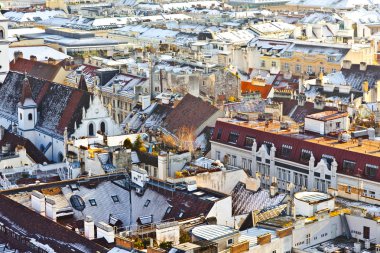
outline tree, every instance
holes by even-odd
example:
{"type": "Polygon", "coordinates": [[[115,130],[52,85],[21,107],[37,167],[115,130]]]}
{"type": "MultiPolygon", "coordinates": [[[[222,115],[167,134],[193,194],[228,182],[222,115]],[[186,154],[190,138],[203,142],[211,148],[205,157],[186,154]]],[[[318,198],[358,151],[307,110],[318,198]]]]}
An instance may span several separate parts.
{"type": "Polygon", "coordinates": [[[180,238],[179,238],[181,245],[182,243],[191,242],[191,238],[188,232],[187,232],[183,230],[181,230],[180,233],[180,238]]]}
{"type": "Polygon", "coordinates": [[[165,241],[167,242],[161,242],[159,246],[160,248],[165,250],[168,251],[172,248],[173,242],[169,241],[165,241]]]}
{"type": "Polygon", "coordinates": [[[133,147],[131,140],[129,138],[125,139],[125,140],[123,144],[123,146],[127,149],[132,149],[133,147]]]}
{"type": "Polygon", "coordinates": [[[134,143],[133,144],[133,150],[138,151],[139,151],[141,147],[143,147],[144,142],[142,141],[144,140],[142,140],[140,135],[138,135],[134,143]]]}
{"type": "Polygon", "coordinates": [[[183,151],[187,150],[193,153],[195,149],[195,138],[196,140],[195,131],[193,127],[182,126],[177,132],[176,135],[179,141],[178,146],[179,146],[179,150],[183,151]]]}

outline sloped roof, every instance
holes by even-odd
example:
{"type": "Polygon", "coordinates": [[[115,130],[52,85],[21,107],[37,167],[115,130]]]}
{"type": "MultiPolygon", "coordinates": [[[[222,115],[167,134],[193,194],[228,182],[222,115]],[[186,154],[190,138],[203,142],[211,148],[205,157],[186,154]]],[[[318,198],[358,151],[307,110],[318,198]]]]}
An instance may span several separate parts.
{"type": "Polygon", "coordinates": [[[356,90],[362,91],[362,85],[364,81],[368,81],[369,87],[369,88],[373,88],[378,80],[380,80],[380,66],[372,65],[368,65],[365,70],[360,70],[360,64],[352,64],[350,69],[342,68],[342,70],[341,71],[345,79],[346,83],[356,90]]]}
{"type": "MultiPolygon", "coordinates": [[[[59,253],[71,252],[76,253],[99,252],[107,252],[107,250],[73,231],[71,231],[49,219],[18,203],[0,194],[0,222],[20,235],[35,242],[35,244],[44,244],[52,249],[52,251],[59,253]]],[[[0,232],[0,239],[8,241],[11,240],[19,250],[24,251],[30,250],[30,245],[23,244],[21,240],[14,240],[9,236],[7,236],[0,232]]]]}
{"type": "Polygon", "coordinates": [[[13,152],[18,145],[23,146],[26,150],[27,155],[36,163],[41,164],[46,163],[44,162],[49,163],[49,161],[43,153],[36,147],[34,145],[30,140],[23,137],[15,134],[6,130],[5,131],[4,137],[0,140],[0,146],[4,146],[6,143],[10,144],[10,151],[13,152]]]}
{"type": "Polygon", "coordinates": [[[213,115],[219,110],[207,102],[198,97],[196,97],[190,94],[187,94],[174,109],[170,112],[165,120],[164,119],[163,125],[166,129],[174,133],[179,129],[184,126],[191,128],[197,129],[199,127],[213,115]]]}
{"type": "Polygon", "coordinates": [[[57,74],[61,68],[61,66],[59,65],[55,65],[37,61],[30,60],[22,58],[18,58],[15,60],[10,62],[10,70],[22,73],[26,73],[37,78],[42,79],[49,81],[53,81],[57,74]]]}
{"type": "Polygon", "coordinates": [[[267,84],[263,86],[258,85],[254,85],[249,81],[242,81],[241,84],[242,93],[247,92],[260,92],[261,96],[261,98],[266,99],[268,96],[273,87],[274,86],[270,85],[267,84]]]}
{"type": "MultiPolygon", "coordinates": [[[[31,89],[32,97],[37,104],[37,109],[39,113],[39,117],[36,126],[36,128],[56,134],[62,135],[66,126],[68,129],[68,133],[73,133],[75,122],[79,125],[82,119],[82,107],[88,108],[91,94],[85,91],[33,77],[28,77],[31,89]]],[[[22,92],[24,74],[10,71],[4,81],[0,86],[0,114],[17,122],[17,105],[20,99],[20,95],[22,92]]]]}

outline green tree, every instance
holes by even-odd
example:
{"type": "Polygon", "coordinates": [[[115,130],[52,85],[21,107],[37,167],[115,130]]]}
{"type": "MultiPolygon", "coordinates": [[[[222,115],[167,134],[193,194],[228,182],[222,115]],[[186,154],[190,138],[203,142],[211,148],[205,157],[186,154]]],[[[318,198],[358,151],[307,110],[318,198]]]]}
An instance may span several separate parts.
{"type": "Polygon", "coordinates": [[[173,242],[169,241],[164,242],[160,243],[159,247],[162,249],[166,250],[167,251],[168,251],[172,248],[173,242]]]}
{"type": "Polygon", "coordinates": [[[133,150],[138,151],[140,150],[144,143],[143,144],[143,140],[142,140],[140,135],[138,135],[134,143],[133,144],[133,150]]]}
{"type": "Polygon", "coordinates": [[[132,149],[133,147],[131,140],[129,138],[125,139],[125,140],[123,144],[124,147],[128,149],[132,149]]]}
{"type": "Polygon", "coordinates": [[[188,232],[181,230],[180,233],[180,238],[179,238],[181,245],[182,243],[191,242],[191,238],[188,232]]]}

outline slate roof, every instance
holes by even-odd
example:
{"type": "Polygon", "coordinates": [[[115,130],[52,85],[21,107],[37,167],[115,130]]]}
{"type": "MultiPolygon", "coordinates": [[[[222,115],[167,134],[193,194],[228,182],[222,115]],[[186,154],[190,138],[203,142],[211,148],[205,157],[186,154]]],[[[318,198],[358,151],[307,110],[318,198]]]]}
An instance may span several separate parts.
{"type": "MultiPolygon", "coordinates": [[[[71,252],[76,253],[99,252],[107,252],[106,249],[89,240],[84,237],[79,235],[73,231],[71,231],[26,207],[0,194],[0,222],[21,236],[26,238],[27,243],[29,240],[36,241],[34,244],[46,244],[41,246],[50,247],[55,252],[60,253],[71,252]]],[[[30,249],[29,245],[27,245],[20,240],[16,240],[0,231],[0,239],[6,241],[11,241],[13,245],[24,252],[30,249]]]]}
{"type": "MultiPolygon", "coordinates": [[[[31,89],[32,97],[37,104],[37,109],[39,113],[39,117],[35,128],[54,134],[62,135],[66,126],[68,129],[68,133],[73,133],[75,122],[79,125],[82,119],[82,107],[88,108],[91,94],[85,91],[59,84],[33,77],[28,77],[31,89]]],[[[10,71],[4,81],[0,86],[0,115],[10,119],[15,122],[17,122],[17,105],[20,100],[20,95],[22,92],[24,74],[10,71]]]]}
{"type": "Polygon", "coordinates": [[[367,66],[365,71],[360,70],[360,65],[358,64],[352,64],[350,69],[342,68],[341,71],[345,78],[347,84],[351,86],[355,89],[361,91],[362,91],[362,85],[364,81],[368,81],[369,87],[369,88],[373,88],[378,80],[380,80],[380,66],[373,65],[369,65],[367,66]]]}
{"type": "Polygon", "coordinates": [[[41,151],[36,147],[34,145],[30,140],[23,137],[15,134],[6,130],[5,131],[4,136],[0,141],[0,146],[4,146],[6,144],[10,144],[10,151],[13,152],[18,145],[23,146],[26,150],[27,155],[35,162],[39,164],[48,163],[49,163],[49,161],[41,151]]]}
{"type": "Polygon", "coordinates": [[[162,125],[168,130],[174,133],[179,129],[184,126],[191,128],[197,129],[198,128],[218,111],[218,109],[207,102],[198,97],[192,96],[194,95],[187,94],[180,102],[167,116],[162,125]]]}
{"type": "Polygon", "coordinates": [[[22,58],[18,58],[15,60],[10,62],[10,70],[13,71],[22,73],[26,73],[31,76],[33,76],[37,78],[49,81],[53,81],[57,74],[61,68],[61,66],[59,65],[55,65],[37,61],[34,61],[22,58]]]}

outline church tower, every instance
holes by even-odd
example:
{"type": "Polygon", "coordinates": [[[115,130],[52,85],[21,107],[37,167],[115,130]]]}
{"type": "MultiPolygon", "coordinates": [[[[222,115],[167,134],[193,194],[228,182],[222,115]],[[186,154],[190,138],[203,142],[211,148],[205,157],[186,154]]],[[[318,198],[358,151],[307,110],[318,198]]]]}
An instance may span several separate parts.
{"type": "Polygon", "coordinates": [[[20,100],[18,104],[18,127],[20,131],[25,131],[32,130],[34,129],[37,122],[37,105],[34,100],[33,101],[31,87],[29,81],[25,75],[25,78],[23,82],[22,93],[20,100]]]}
{"type": "Polygon", "coordinates": [[[9,58],[8,53],[9,49],[8,36],[8,20],[0,13],[0,82],[3,82],[9,70],[9,58]]]}

